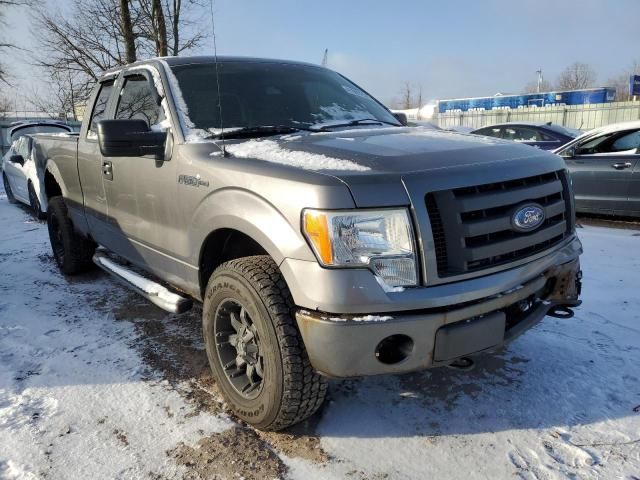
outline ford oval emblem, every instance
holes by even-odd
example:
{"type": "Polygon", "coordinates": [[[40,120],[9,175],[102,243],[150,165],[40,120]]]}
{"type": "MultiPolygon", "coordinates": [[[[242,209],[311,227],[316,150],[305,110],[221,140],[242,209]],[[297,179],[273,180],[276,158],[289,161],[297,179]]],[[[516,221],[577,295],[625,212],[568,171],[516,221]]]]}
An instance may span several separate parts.
{"type": "Polygon", "coordinates": [[[545,218],[545,213],[543,208],[537,204],[528,204],[517,208],[512,217],[512,223],[514,230],[521,232],[526,232],[534,230],[542,224],[545,218]]]}

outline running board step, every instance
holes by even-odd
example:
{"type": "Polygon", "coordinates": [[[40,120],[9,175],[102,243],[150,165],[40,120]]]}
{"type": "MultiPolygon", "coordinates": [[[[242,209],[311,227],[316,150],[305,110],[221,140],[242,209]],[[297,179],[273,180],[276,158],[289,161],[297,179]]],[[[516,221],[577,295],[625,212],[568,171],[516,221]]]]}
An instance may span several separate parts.
{"type": "Polygon", "coordinates": [[[104,252],[98,250],[93,257],[93,262],[99,267],[112,275],[122,283],[131,288],[135,291],[160,308],[171,313],[183,313],[191,309],[193,304],[191,299],[180,295],[171,291],[162,285],[141,275],[118,263],[104,252]]]}

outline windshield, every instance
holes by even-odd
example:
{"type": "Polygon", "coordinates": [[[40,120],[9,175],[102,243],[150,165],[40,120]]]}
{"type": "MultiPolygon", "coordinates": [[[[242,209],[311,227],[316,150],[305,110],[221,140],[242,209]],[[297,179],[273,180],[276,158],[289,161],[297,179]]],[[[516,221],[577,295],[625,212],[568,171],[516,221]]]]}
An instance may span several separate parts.
{"type": "Polygon", "coordinates": [[[170,67],[177,79],[188,110],[188,117],[198,129],[216,131],[222,127],[227,128],[272,126],[301,128],[318,127],[343,124],[359,120],[372,120],[358,123],[364,127],[375,121],[400,126],[393,115],[374,99],[355,85],[333,71],[318,67],[290,64],[251,62],[222,62],[218,64],[221,95],[222,121],[220,114],[215,64],[193,64],[170,67]]]}
{"type": "Polygon", "coordinates": [[[71,127],[63,125],[31,125],[18,128],[12,131],[11,136],[11,142],[16,140],[22,136],[27,134],[46,133],[67,133],[71,131],[71,127]]]}

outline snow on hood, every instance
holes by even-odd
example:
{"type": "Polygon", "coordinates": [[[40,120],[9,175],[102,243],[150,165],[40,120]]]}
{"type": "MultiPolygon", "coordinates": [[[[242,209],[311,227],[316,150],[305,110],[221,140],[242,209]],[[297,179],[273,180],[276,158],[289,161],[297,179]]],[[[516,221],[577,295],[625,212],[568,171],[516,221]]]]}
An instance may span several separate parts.
{"type": "Polygon", "coordinates": [[[262,140],[253,139],[239,144],[227,145],[225,149],[236,157],[243,158],[251,158],[284,165],[288,165],[308,170],[359,171],[365,171],[370,170],[370,168],[348,160],[334,158],[321,154],[283,148],[280,144],[275,141],[266,139],[262,140]]]}

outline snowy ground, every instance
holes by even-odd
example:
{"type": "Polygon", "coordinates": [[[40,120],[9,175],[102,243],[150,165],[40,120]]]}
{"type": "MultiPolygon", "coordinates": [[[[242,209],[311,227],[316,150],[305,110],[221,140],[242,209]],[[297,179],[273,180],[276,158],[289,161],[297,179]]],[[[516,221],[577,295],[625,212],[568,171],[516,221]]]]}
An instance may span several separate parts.
{"type": "Polygon", "coordinates": [[[548,318],[501,353],[481,358],[475,370],[467,372],[439,369],[421,373],[332,383],[330,400],[322,413],[289,433],[261,434],[229,418],[210,378],[199,332],[199,311],[177,316],[165,314],[97,272],[71,280],[59,275],[50,253],[45,224],[33,221],[24,209],[9,204],[0,189],[0,478],[102,479],[107,478],[327,478],[331,479],[446,478],[640,478],[640,232],[588,226],[579,231],[585,247],[583,266],[585,277],[584,304],[571,321],[548,318]]]}

